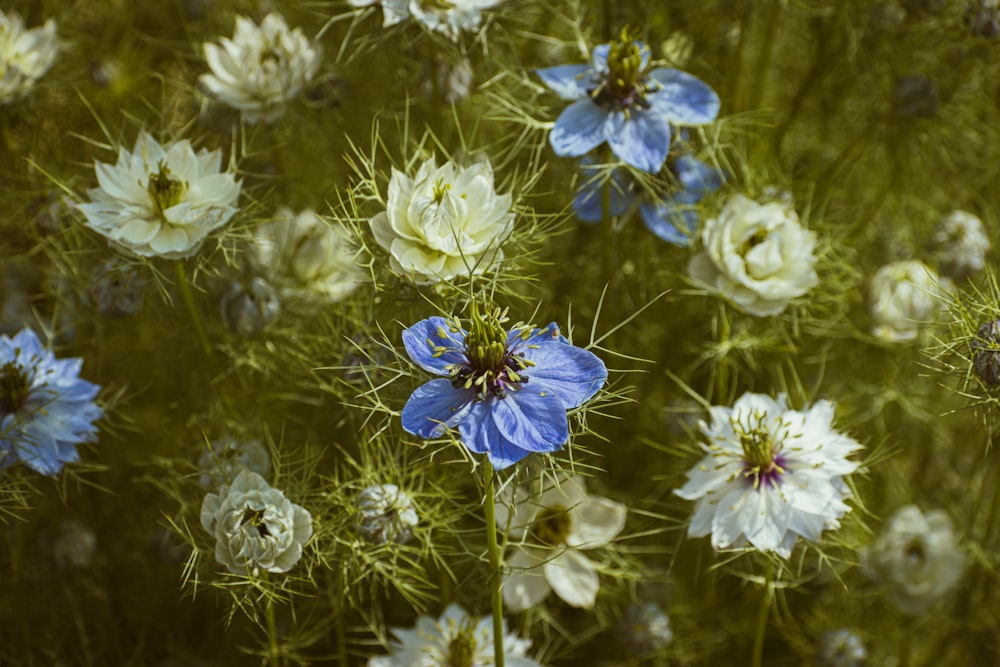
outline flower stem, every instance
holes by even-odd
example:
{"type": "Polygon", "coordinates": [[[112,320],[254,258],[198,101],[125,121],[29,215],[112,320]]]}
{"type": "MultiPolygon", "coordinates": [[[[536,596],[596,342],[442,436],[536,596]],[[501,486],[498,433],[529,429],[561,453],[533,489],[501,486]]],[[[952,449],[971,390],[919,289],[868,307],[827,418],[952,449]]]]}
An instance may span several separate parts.
{"type": "Polygon", "coordinates": [[[206,355],[210,355],[212,351],[202,322],[198,313],[184,267],[183,262],[177,260],[176,264],[177,280],[185,303],[191,316],[196,332],[198,338],[203,351],[206,355]]]}
{"type": "Polygon", "coordinates": [[[494,667],[504,667],[503,604],[501,594],[501,570],[500,555],[498,547],[495,507],[494,471],[489,459],[485,460],[484,503],[490,571],[490,586],[492,594],[492,607],[494,650],[494,667]]]}
{"type": "Polygon", "coordinates": [[[752,658],[752,667],[762,667],[763,649],[767,626],[767,622],[774,590],[773,586],[774,568],[773,564],[769,563],[767,567],[764,584],[765,588],[757,619],[757,625],[755,635],[752,658]]]}
{"type": "Polygon", "coordinates": [[[266,613],[267,630],[269,646],[269,664],[275,667],[280,667],[281,662],[280,650],[278,644],[278,638],[276,624],[275,610],[273,600],[267,600],[266,613]]]}

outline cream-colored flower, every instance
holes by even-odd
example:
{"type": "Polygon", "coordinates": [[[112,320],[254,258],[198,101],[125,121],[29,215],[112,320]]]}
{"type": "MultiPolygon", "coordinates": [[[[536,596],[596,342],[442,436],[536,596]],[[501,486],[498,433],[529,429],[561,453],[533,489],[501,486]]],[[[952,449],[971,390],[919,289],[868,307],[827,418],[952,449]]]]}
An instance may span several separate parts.
{"type": "Polygon", "coordinates": [[[249,123],[270,122],[283,115],[285,102],[297,97],[316,74],[321,62],[321,47],[307,39],[299,28],[290,30],[283,17],[273,12],[265,17],[259,27],[246,17],[237,16],[233,39],[221,38],[220,44],[204,43],[205,58],[212,72],[200,76],[199,81],[214,96],[227,105],[241,111],[243,119],[249,123]]]}
{"type": "Polygon", "coordinates": [[[230,486],[221,487],[220,494],[207,494],[201,507],[201,522],[204,528],[216,538],[215,556],[218,562],[237,574],[257,573],[259,569],[275,573],[288,572],[301,557],[303,545],[309,540],[313,532],[311,515],[307,510],[290,502],[279,490],[271,488],[262,477],[248,469],[243,469],[230,486]]]}
{"type": "Polygon", "coordinates": [[[604,546],[620,534],[625,524],[627,510],[624,505],[606,498],[587,495],[582,477],[570,477],[552,481],[540,481],[534,492],[522,487],[497,504],[496,512],[497,526],[502,529],[509,524],[509,536],[514,552],[507,562],[512,570],[503,581],[503,597],[507,610],[518,613],[537,604],[553,591],[570,606],[590,609],[594,606],[599,588],[597,566],[581,552],[604,546]]]}
{"type": "Polygon", "coordinates": [[[906,614],[921,614],[955,587],[963,574],[967,556],[957,545],[950,518],[944,511],[938,509],[923,513],[915,505],[907,505],[896,512],[873,544],[861,552],[861,566],[869,577],[887,586],[890,598],[906,614]]]}
{"type": "Polygon", "coordinates": [[[492,167],[484,161],[462,169],[450,161],[439,167],[432,158],[423,163],[414,179],[393,168],[389,185],[387,209],[370,220],[371,229],[378,243],[389,252],[392,269],[399,273],[411,273],[416,281],[431,282],[485,271],[504,258],[500,246],[510,232],[513,222],[510,194],[496,195],[492,167]]]}
{"type": "Polygon", "coordinates": [[[305,210],[298,214],[284,208],[279,210],[274,220],[259,226],[255,231],[255,241],[261,261],[267,268],[271,277],[285,296],[294,295],[302,296],[315,295],[326,301],[335,302],[346,298],[365,280],[367,273],[358,260],[359,252],[346,229],[328,225],[313,210],[305,210]]]}
{"type": "Polygon", "coordinates": [[[420,520],[411,496],[394,484],[378,484],[366,488],[357,496],[356,505],[358,511],[357,522],[359,533],[371,544],[404,544],[410,540],[420,520]]]}
{"type": "Polygon", "coordinates": [[[717,217],[706,220],[702,233],[703,251],[691,259],[688,270],[691,277],[727,297],[747,312],[758,317],[776,315],[784,311],[792,299],[804,295],[818,283],[815,265],[816,234],[802,227],[795,211],[789,202],[759,203],[735,193],[727,201],[717,217]]]}
{"type": "Polygon", "coordinates": [[[7,104],[23,98],[40,78],[52,67],[58,51],[58,45],[56,33],[56,22],[49,18],[42,27],[25,30],[22,17],[15,12],[6,13],[0,9],[0,104],[7,104]]]}
{"type": "Polygon", "coordinates": [[[399,23],[409,18],[409,9],[408,11],[409,0],[348,0],[348,4],[353,7],[364,7],[376,5],[381,6],[383,13],[383,27],[389,27],[399,23]]]}
{"type": "Polygon", "coordinates": [[[482,19],[481,10],[491,8],[499,4],[503,0],[409,0],[409,12],[411,16],[431,30],[443,33],[451,39],[457,41],[463,31],[470,32],[478,31],[482,19]]]}
{"type": "Polygon", "coordinates": [[[964,277],[980,271],[984,268],[985,256],[991,245],[983,223],[977,216],[963,210],[955,210],[941,220],[935,232],[933,240],[942,271],[946,275],[956,278],[964,277]]]}
{"type": "Polygon", "coordinates": [[[872,278],[870,290],[870,308],[873,335],[887,341],[907,341],[915,339],[923,325],[934,320],[937,314],[946,306],[945,297],[947,291],[934,271],[919,261],[909,260],[889,264],[880,268],[872,278]]]}
{"type": "Polygon", "coordinates": [[[76,205],[86,218],[86,224],[128,253],[145,257],[156,256],[173,259],[190,256],[197,251],[208,234],[228,222],[238,210],[235,206],[242,186],[231,173],[221,172],[221,152],[201,150],[196,154],[188,140],[162,146],[146,132],[140,132],[132,153],[121,147],[116,165],[94,162],[99,187],[89,190],[91,202],[76,205]]]}

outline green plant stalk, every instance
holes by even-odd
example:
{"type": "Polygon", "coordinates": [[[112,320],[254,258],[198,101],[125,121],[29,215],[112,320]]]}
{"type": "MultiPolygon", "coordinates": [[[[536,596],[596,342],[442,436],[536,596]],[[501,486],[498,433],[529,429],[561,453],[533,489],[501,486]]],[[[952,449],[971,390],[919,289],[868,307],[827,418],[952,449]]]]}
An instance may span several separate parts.
{"type": "Polygon", "coordinates": [[[767,624],[774,589],[773,587],[774,565],[769,563],[767,567],[764,586],[765,588],[757,619],[757,624],[755,634],[752,657],[752,667],[762,667],[764,639],[766,634],[767,624]]]}
{"type": "Polygon", "coordinates": [[[494,470],[488,458],[485,462],[484,481],[484,507],[486,523],[492,605],[494,649],[494,667],[504,667],[505,662],[504,658],[503,605],[501,593],[501,571],[500,554],[498,546],[495,507],[494,470]]]}
{"type": "Polygon", "coordinates": [[[176,268],[178,284],[180,288],[183,299],[187,307],[191,317],[203,352],[207,355],[211,355],[211,348],[202,322],[196,308],[188,279],[185,271],[183,262],[178,260],[175,264],[176,268]]]}

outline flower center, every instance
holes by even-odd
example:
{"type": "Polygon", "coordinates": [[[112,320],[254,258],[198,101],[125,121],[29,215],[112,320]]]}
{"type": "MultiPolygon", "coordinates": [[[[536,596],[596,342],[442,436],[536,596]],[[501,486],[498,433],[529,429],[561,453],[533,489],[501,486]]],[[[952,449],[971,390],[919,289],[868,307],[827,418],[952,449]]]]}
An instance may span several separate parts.
{"type": "Polygon", "coordinates": [[[447,193],[451,187],[451,183],[444,183],[442,179],[438,179],[435,183],[432,189],[432,192],[435,203],[440,205],[443,201],[447,193]]]}
{"type": "Polygon", "coordinates": [[[597,104],[617,110],[627,111],[634,108],[647,109],[651,106],[645,96],[654,89],[647,80],[643,66],[644,56],[648,54],[648,48],[632,36],[627,28],[622,30],[620,40],[610,42],[607,60],[608,72],[605,79],[589,93],[597,104]]]}
{"type": "Polygon", "coordinates": [[[260,58],[260,63],[262,66],[268,63],[274,63],[275,65],[279,65],[285,60],[284,52],[275,46],[269,45],[261,51],[260,58]]]}
{"type": "Polygon", "coordinates": [[[429,10],[449,11],[455,7],[455,4],[446,0],[419,0],[419,4],[422,9],[429,10]]]}
{"type": "Polygon", "coordinates": [[[162,159],[158,164],[158,172],[150,175],[147,187],[155,212],[159,217],[164,218],[164,211],[179,203],[187,188],[187,183],[171,177],[171,171],[162,159]]]}
{"type": "Polygon", "coordinates": [[[256,510],[246,506],[241,521],[241,526],[249,525],[256,528],[261,537],[268,537],[270,533],[264,521],[265,510],[256,510]]]}
{"type": "MultiPolygon", "coordinates": [[[[466,364],[453,364],[450,369],[452,385],[456,388],[475,389],[477,401],[490,396],[505,397],[507,391],[515,390],[529,380],[523,371],[535,364],[508,347],[508,334],[503,325],[507,319],[504,311],[497,309],[480,316],[478,308],[474,303],[469,330],[465,337],[465,350],[466,364]]],[[[520,326],[515,328],[524,340],[530,333],[530,327],[520,326]]],[[[456,320],[452,329],[457,332],[460,328],[456,320]]]]}
{"type": "Polygon", "coordinates": [[[446,659],[442,667],[474,667],[477,645],[472,626],[470,622],[466,622],[458,631],[447,647],[447,654],[446,659]]]}
{"type": "Polygon", "coordinates": [[[0,409],[9,414],[16,412],[23,406],[29,393],[29,380],[27,375],[21,367],[12,362],[6,362],[0,372],[0,409]]]}
{"type": "Polygon", "coordinates": [[[755,490],[763,486],[776,486],[781,482],[781,477],[785,472],[785,462],[780,453],[772,435],[764,424],[765,415],[755,415],[750,419],[757,423],[744,425],[734,421],[732,425],[738,435],[744,454],[743,476],[751,481],[755,490]]]}
{"type": "Polygon", "coordinates": [[[571,529],[571,520],[568,510],[561,506],[546,508],[537,517],[530,527],[530,533],[539,543],[551,546],[557,546],[565,543],[571,529]]]}
{"type": "Polygon", "coordinates": [[[918,567],[922,565],[926,558],[925,547],[922,540],[918,537],[907,544],[905,551],[905,557],[908,564],[912,567],[918,567]]]}
{"type": "Polygon", "coordinates": [[[739,254],[744,256],[753,248],[764,242],[768,236],[768,231],[762,227],[757,227],[749,238],[744,241],[740,248],[739,254]]]}

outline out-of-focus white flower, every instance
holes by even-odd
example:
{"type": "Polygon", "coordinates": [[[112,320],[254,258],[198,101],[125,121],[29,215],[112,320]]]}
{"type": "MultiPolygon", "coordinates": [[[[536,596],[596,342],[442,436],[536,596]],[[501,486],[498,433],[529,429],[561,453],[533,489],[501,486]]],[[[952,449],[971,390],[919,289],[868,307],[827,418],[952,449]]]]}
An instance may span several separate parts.
{"type": "Polygon", "coordinates": [[[688,482],[675,494],[698,503],[687,532],[692,537],[711,536],[714,549],[740,549],[747,545],[788,559],[799,536],[815,542],[820,539],[822,531],[839,527],[839,519],[851,509],[844,501],[851,496],[843,477],[857,469],[859,463],[846,458],[862,446],[855,440],[832,429],[834,406],[830,401],[820,401],[804,411],[789,410],[784,393],[775,398],[747,392],[732,407],[714,406],[710,408],[711,424],[700,423],[708,442],[701,445],[707,454],[688,474],[688,482]]]}
{"type": "Polygon", "coordinates": [[[269,475],[271,461],[268,449],[258,439],[238,440],[231,435],[212,441],[199,457],[198,466],[203,472],[199,479],[200,486],[207,490],[216,489],[231,482],[244,470],[249,470],[262,476],[269,475]]]}
{"type": "Polygon", "coordinates": [[[376,5],[381,6],[383,14],[383,27],[389,27],[399,23],[409,18],[409,9],[408,11],[409,0],[348,0],[348,4],[353,7],[364,7],[376,5]]]}
{"type": "Polygon", "coordinates": [[[922,614],[935,602],[954,589],[963,574],[967,559],[965,554],[957,545],[950,518],[943,510],[937,509],[923,513],[914,505],[908,505],[899,509],[884,527],[878,538],[861,552],[861,565],[864,572],[872,579],[886,586],[892,600],[903,613],[914,615],[922,614]]]}
{"type": "Polygon", "coordinates": [[[327,225],[313,210],[305,210],[297,214],[283,207],[272,221],[258,226],[255,231],[255,242],[262,262],[266,267],[272,279],[286,296],[293,295],[302,296],[315,295],[329,302],[339,301],[347,297],[364,281],[367,274],[358,261],[358,251],[346,229],[327,225]]]}
{"type": "Polygon", "coordinates": [[[539,481],[539,487],[533,491],[521,487],[497,504],[496,517],[498,528],[509,526],[509,537],[513,547],[513,555],[506,561],[511,570],[503,582],[503,598],[507,609],[512,612],[523,611],[541,602],[552,590],[570,606],[590,609],[594,606],[599,588],[597,566],[581,552],[606,545],[624,530],[627,510],[624,505],[606,498],[587,495],[582,477],[569,477],[556,480],[539,481]]]}
{"type": "Polygon", "coordinates": [[[624,644],[634,653],[640,655],[648,654],[666,647],[672,642],[673,634],[669,618],[660,606],[652,601],[641,605],[634,603],[627,608],[623,617],[618,626],[618,634],[620,641],[624,644]]]}
{"type": "Polygon", "coordinates": [[[717,217],[706,220],[702,232],[703,250],[692,258],[688,269],[691,277],[727,297],[748,313],[759,317],[775,315],[784,311],[792,299],[804,295],[818,283],[815,265],[816,234],[802,227],[796,213],[789,202],[773,202],[762,204],[735,193],[727,201],[717,217]]]}
{"type": "MultiPolygon", "coordinates": [[[[419,616],[413,629],[394,628],[392,632],[396,639],[390,647],[391,655],[373,657],[368,660],[368,667],[491,667],[495,664],[492,617],[485,616],[478,619],[471,616],[458,604],[450,604],[438,620],[425,615],[419,616]]],[[[503,639],[505,664],[511,667],[543,667],[538,662],[525,656],[531,645],[531,640],[519,638],[515,632],[508,633],[504,622],[503,639]]]]}
{"type": "Polygon", "coordinates": [[[868,655],[863,642],[857,634],[845,628],[825,632],[821,638],[816,657],[818,667],[863,667],[867,659],[868,655]]]}
{"type": "Polygon", "coordinates": [[[189,141],[184,140],[163,146],[145,132],[140,132],[132,153],[121,147],[116,165],[94,162],[99,187],[89,190],[91,202],[76,205],[86,218],[86,224],[109,239],[111,243],[129,253],[144,257],[157,256],[170,259],[184,258],[195,253],[209,233],[227,223],[238,210],[235,206],[242,185],[229,173],[221,172],[221,151],[194,151],[189,141]]]}
{"type": "Polygon", "coordinates": [[[218,494],[207,494],[201,507],[201,522],[204,528],[216,538],[215,556],[218,562],[237,574],[255,574],[261,569],[275,573],[288,572],[301,557],[303,545],[309,540],[313,531],[310,513],[302,507],[292,504],[279,490],[271,488],[263,477],[245,468],[229,486],[223,486],[218,494]]]}
{"type": "Polygon", "coordinates": [[[443,33],[454,41],[458,40],[462,31],[473,32],[478,31],[482,19],[481,10],[491,8],[499,4],[503,0],[409,0],[409,12],[411,16],[431,30],[443,33]]]}
{"type": "Polygon", "coordinates": [[[55,19],[48,19],[42,27],[25,30],[22,17],[15,12],[6,13],[0,9],[0,104],[7,104],[23,98],[40,78],[52,67],[58,51],[55,19]]]}
{"type": "Polygon", "coordinates": [[[358,517],[357,522],[359,533],[368,541],[374,544],[404,544],[410,540],[419,522],[419,517],[410,495],[403,491],[396,484],[380,484],[365,488],[358,496],[357,501],[358,517]]]}
{"type": "Polygon", "coordinates": [[[392,269],[399,273],[412,273],[415,280],[422,282],[451,279],[456,276],[484,272],[504,258],[500,246],[509,234],[513,223],[510,194],[498,195],[494,189],[493,171],[489,163],[483,162],[462,168],[449,161],[439,168],[433,157],[422,164],[414,179],[393,168],[388,190],[387,210],[377,215],[368,222],[378,243],[389,252],[392,269]]]}
{"type": "Polygon", "coordinates": [[[443,57],[438,58],[436,64],[437,86],[429,77],[425,84],[425,93],[432,98],[436,91],[441,101],[447,104],[456,104],[468,96],[473,80],[473,73],[470,60],[463,56],[457,60],[453,60],[443,57]]]}
{"type": "Polygon", "coordinates": [[[283,114],[285,102],[297,97],[316,74],[321,62],[321,47],[307,39],[299,28],[290,31],[283,17],[273,12],[265,17],[259,27],[246,17],[237,16],[233,39],[221,38],[220,44],[204,43],[205,58],[212,72],[200,76],[199,81],[214,96],[229,106],[241,111],[243,119],[249,123],[274,121],[283,114]]]}
{"type": "Polygon", "coordinates": [[[933,240],[942,271],[946,275],[956,278],[960,278],[980,271],[984,268],[985,256],[991,245],[982,221],[976,215],[957,209],[941,220],[935,232],[933,240]]]}
{"type": "Polygon", "coordinates": [[[250,338],[260,333],[265,327],[276,319],[281,311],[281,301],[278,293],[263,277],[257,276],[247,281],[230,280],[220,300],[220,314],[225,325],[234,333],[245,338],[250,338]]]}
{"type": "Polygon", "coordinates": [[[910,260],[892,263],[881,267],[872,278],[870,290],[870,312],[872,320],[872,334],[886,341],[907,341],[915,339],[923,325],[933,320],[939,312],[946,307],[945,297],[947,291],[934,271],[919,261],[910,260]]]}

